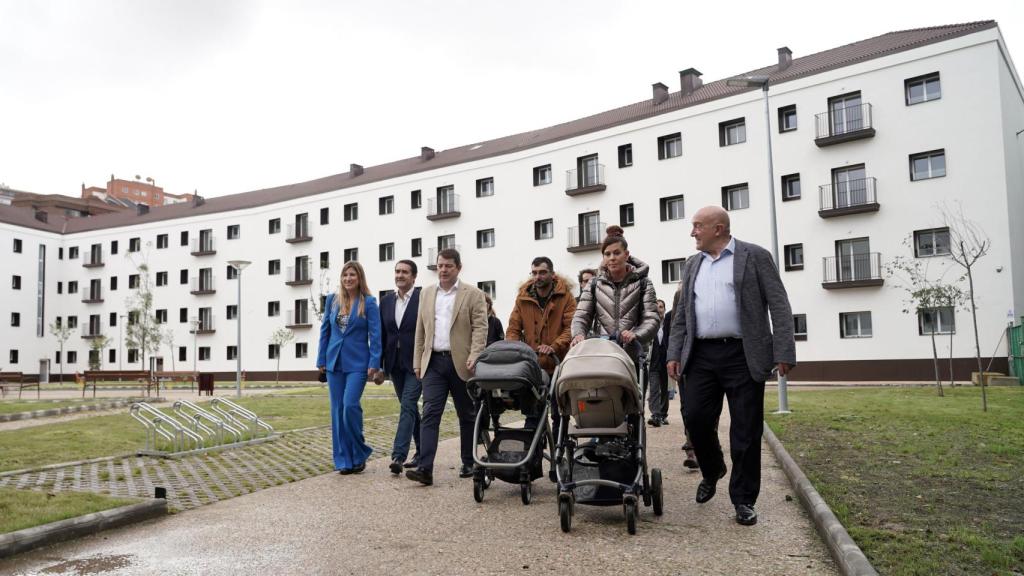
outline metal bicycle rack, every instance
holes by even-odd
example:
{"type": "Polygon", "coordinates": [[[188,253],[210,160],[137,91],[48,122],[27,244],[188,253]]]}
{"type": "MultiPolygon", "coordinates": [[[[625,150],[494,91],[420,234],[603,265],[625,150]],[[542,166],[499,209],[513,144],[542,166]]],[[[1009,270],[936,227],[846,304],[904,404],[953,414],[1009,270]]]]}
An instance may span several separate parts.
{"type": "Polygon", "coordinates": [[[140,422],[146,430],[146,450],[158,450],[158,440],[163,439],[170,445],[172,453],[186,450],[191,443],[192,449],[197,449],[204,445],[203,437],[184,426],[171,416],[156,409],[144,402],[136,402],[130,408],[130,416],[140,422]]]}
{"type": "Polygon", "coordinates": [[[193,431],[214,440],[217,445],[225,444],[225,432],[234,437],[233,442],[240,442],[243,434],[240,430],[192,402],[188,400],[178,400],[171,407],[179,417],[191,426],[193,431]]]}
{"type": "Polygon", "coordinates": [[[212,399],[210,403],[211,410],[220,416],[226,422],[241,429],[247,429],[254,440],[259,434],[260,429],[265,430],[265,435],[268,437],[275,432],[273,427],[260,419],[257,414],[223,397],[220,397],[212,399]]]}

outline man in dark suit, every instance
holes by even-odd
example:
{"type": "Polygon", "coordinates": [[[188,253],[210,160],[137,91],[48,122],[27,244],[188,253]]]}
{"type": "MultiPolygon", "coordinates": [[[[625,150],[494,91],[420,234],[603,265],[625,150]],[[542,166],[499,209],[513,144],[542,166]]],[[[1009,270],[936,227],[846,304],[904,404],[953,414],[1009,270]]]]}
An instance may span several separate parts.
{"type": "Polygon", "coordinates": [[[385,296],[381,303],[382,341],[383,345],[382,372],[377,380],[383,381],[383,372],[392,381],[396,394],[400,400],[400,416],[393,444],[390,471],[396,475],[401,474],[404,467],[415,468],[418,462],[420,443],[420,416],[418,403],[423,388],[413,369],[414,342],[419,303],[420,288],[414,286],[418,272],[416,263],[410,260],[401,260],[395,266],[395,279],[396,291],[385,296]],[[415,442],[416,453],[410,462],[406,463],[411,440],[415,442]]]}
{"type": "Polygon", "coordinates": [[[651,344],[650,359],[648,401],[650,413],[648,424],[655,427],[668,424],[667,418],[669,405],[668,386],[668,377],[666,367],[667,362],[666,358],[668,327],[667,322],[669,318],[666,314],[666,306],[663,300],[657,299],[658,313],[662,320],[655,337],[651,344]]]}
{"type": "Polygon", "coordinates": [[[700,253],[686,260],[682,274],[682,290],[673,319],[667,356],[669,377],[684,378],[683,391],[684,417],[703,478],[695,495],[698,503],[708,502],[715,494],[717,481],[725,475],[726,467],[717,432],[717,421],[722,409],[723,395],[728,398],[731,419],[730,440],[732,467],[729,490],[738,523],[751,526],[758,521],[754,506],[760,489],[761,439],[763,428],[763,401],[765,382],[775,368],[784,376],[796,363],[792,313],[786,292],[770,253],[759,246],[733,239],[728,214],[722,207],[709,206],[701,209],[693,216],[691,234],[700,253]]]}

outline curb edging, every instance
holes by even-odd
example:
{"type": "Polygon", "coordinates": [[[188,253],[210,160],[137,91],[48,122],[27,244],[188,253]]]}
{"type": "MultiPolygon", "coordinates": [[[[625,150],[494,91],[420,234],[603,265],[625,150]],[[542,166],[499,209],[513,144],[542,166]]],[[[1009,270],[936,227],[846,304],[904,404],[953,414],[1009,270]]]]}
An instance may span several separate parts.
{"type": "MultiPolygon", "coordinates": [[[[0,423],[57,416],[81,412],[87,412],[107,410],[127,406],[139,400],[135,399],[127,399],[104,403],[73,406],[68,406],[61,408],[42,409],[33,411],[19,412],[4,414],[0,414],[0,423]]],[[[145,401],[154,403],[166,401],[162,397],[144,400],[145,401]]]]}
{"type": "Polygon", "coordinates": [[[67,519],[0,535],[0,559],[32,549],[93,534],[101,531],[134,523],[165,515],[167,511],[167,499],[153,499],[142,502],[67,519]]]}
{"type": "Polygon", "coordinates": [[[767,422],[764,422],[763,436],[775,455],[804,508],[813,522],[818,533],[825,543],[833,559],[844,576],[879,576],[877,572],[859,547],[850,536],[844,527],[770,428],[767,422]]]}

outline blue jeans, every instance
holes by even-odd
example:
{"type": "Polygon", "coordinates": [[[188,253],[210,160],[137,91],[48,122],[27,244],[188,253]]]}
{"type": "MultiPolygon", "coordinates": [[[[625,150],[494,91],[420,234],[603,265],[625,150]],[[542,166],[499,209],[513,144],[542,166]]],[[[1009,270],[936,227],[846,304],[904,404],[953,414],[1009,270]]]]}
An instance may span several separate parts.
{"type": "Polygon", "coordinates": [[[363,432],[363,413],[360,401],[366,381],[366,372],[351,372],[327,371],[331,409],[333,462],[336,470],[349,469],[364,463],[373,451],[365,442],[363,432]]]}
{"type": "Polygon", "coordinates": [[[415,442],[417,456],[420,450],[420,429],[421,419],[418,404],[422,391],[422,385],[413,372],[401,369],[397,369],[390,375],[396,394],[400,401],[400,415],[392,450],[392,459],[401,462],[405,462],[408,456],[411,440],[415,442]]]}

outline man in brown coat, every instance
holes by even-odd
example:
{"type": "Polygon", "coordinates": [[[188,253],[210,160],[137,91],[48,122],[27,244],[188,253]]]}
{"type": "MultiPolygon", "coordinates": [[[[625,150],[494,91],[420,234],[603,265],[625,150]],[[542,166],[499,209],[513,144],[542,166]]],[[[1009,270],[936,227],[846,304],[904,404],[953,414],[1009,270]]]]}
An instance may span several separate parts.
{"type": "MultiPolygon", "coordinates": [[[[556,366],[555,356],[562,359],[568,351],[571,338],[570,327],[576,308],[576,302],[565,280],[554,273],[552,261],[542,256],[533,259],[530,280],[521,287],[511,314],[505,336],[506,340],[522,341],[538,353],[540,365],[551,376],[556,366]]],[[[556,409],[556,403],[552,402],[552,420],[557,435],[558,415],[556,409]]],[[[537,426],[537,418],[527,418],[527,426],[537,426]]]]}

